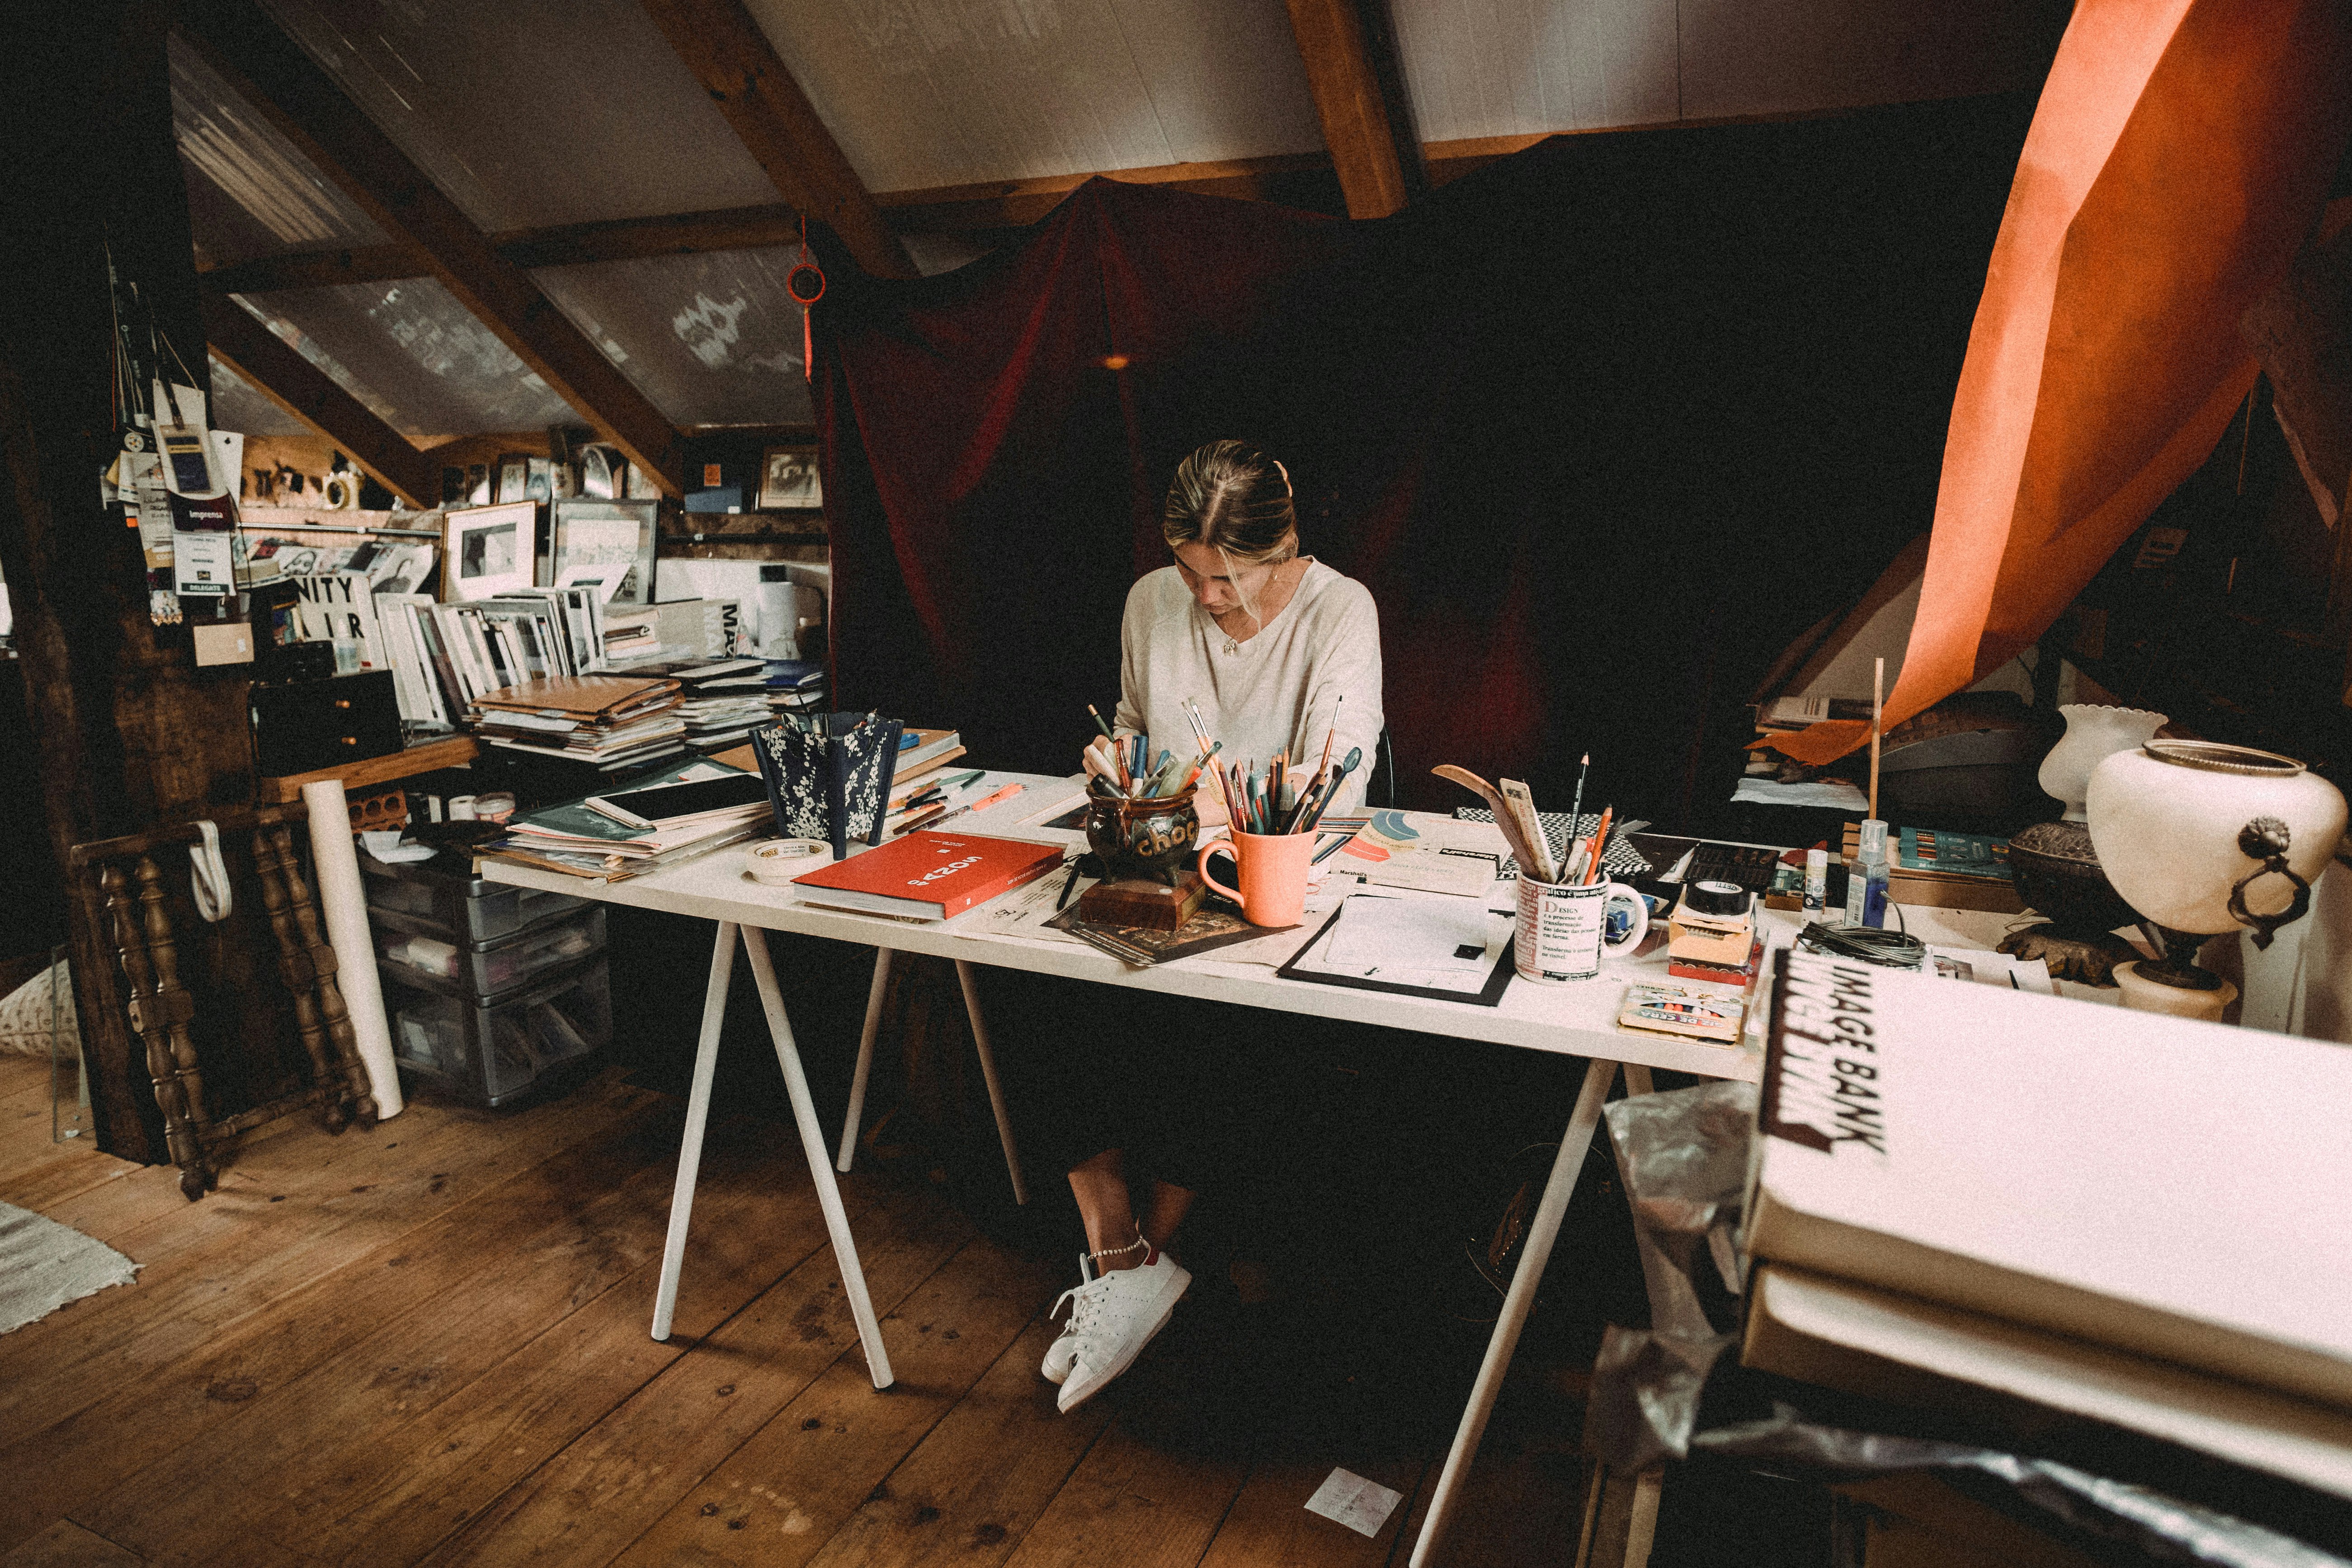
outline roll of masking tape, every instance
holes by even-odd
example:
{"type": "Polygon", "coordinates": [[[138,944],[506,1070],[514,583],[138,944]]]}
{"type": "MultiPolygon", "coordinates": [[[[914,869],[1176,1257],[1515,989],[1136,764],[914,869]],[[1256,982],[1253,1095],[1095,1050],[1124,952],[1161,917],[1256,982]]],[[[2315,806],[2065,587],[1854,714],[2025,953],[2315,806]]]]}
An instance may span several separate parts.
{"type": "Polygon", "coordinates": [[[805,838],[793,838],[760,843],[745,851],[747,871],[753,879],[764,883],[786,884],[805,872],[833,861],[832,846],[827,842],[805,838]]]}

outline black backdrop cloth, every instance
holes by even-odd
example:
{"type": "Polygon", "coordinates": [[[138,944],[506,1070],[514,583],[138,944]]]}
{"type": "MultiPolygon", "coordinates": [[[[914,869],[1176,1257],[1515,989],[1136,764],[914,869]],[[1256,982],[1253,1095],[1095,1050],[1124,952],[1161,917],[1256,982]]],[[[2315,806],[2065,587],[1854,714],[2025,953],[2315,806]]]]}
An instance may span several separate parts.
{"type": "Polygon", "coordinates": [[[1369,223],[1097,179],[1013,246],[949,275],[886,283],[828,256],[833,288],[814,312],[834,585],[833,651],[841,705],[961,729],[973,756],[999,768],[1070,772],[1091,729],[1085,709],[1118,697],[1119,618],[1129,583],[1169,559],[1158,519],[1175,462],[1204,440],[1255,439],[1286,462],[1297,492],[1304,549],[1368,584],[1379,605],[1399,804],[1449,809],[1468,797],[1427,774],[1440,762],[1528,780],[1556,807],[1583,751],[1593,754],[1591,799],[1661,822],[1707,811],[1728,778],[1697,784],[1699,758],[1743,739],[1738,704],[1797,633],[1853,602],[1899,547],[1930,523],[1948,418],[1978,297],[2032,103],[2008,96],[1875,110],[1830,121],[1558,137],[1477,171],[1395,217],[1369,223]]]}

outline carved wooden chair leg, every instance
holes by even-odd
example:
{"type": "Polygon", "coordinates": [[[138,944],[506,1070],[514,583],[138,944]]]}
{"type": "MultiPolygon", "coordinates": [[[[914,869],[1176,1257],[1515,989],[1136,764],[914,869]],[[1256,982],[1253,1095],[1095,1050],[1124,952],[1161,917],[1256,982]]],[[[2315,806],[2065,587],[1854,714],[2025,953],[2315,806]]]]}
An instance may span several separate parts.
{"type": "Polygon", "coordinates": [[[253,838],[254,856],[264,904],[278,951],[279,973],[293,1004],[299,1037],[312,1066],[313,1081],[322,1125],[331,1133],[339,1133],[352,1119],[350,1080],[333,1058],[318,1005],[316,981],[309,954],[299,943],[278,852],[266,830],[257,829],[253,838]]]}
{"type": "Polygon", "coordinates": [[[355,1032],[337,981],[337,955],[321,932],[320,918],[296,854],[291,828],[282,823],[270,830],[299,935],[316,978],[320,1007],[331,1042],[350,1087],[354,1114],[362,1128],[373,1128],[378,1118],[365,1064],[360,1057],[355,1032]]]}
{"type": "Polygon", "coordinates": [[[161,883],[151,859],[142,856],[137,867],[142,893],[135,900],[122,868],[110,861],[101,866],[100,884],[130,993],[126,1007],[131,1026],[143,1044],[158,1105],[164,1118],[166,1146],[181,1173],[180,1188],[189,1201],[198,1200],[213,1183],[197,1127],[190,1113],[189,1090],[192,1085],[201,1097],[201,1079],[195,1072],[192,1046],[184,1062],[176,1057],[174,1035],[184,1043],[194,1000],[177,984],[175,953],[173,958],[171,989],[163,989],[150,949],[150,930],[160,923],[170,949],[168,924],[161,909],[161,883]],[[152,890],[154,897],[142,912],[140,906],[152,890]]]}

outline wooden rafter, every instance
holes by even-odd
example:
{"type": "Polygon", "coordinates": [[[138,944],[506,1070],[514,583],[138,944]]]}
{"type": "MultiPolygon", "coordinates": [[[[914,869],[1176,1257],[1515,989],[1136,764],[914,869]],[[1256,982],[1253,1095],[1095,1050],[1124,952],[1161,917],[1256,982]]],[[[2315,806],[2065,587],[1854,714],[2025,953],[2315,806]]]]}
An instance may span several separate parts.
{"type": "Polygon", "coordinates": [[[435,278],[586,420],[674,495],[682,491],[681,437],[667,419],[540,289],[522,268],[510,261],[257,5],[255,0],[185,0],[179,14],[184,34],[253,108],[269,119],[317,168],[389,235],[413,250],[435,278]]]}
{"type": "Polygon", "coordinates": [[[209,294],[203,300],[204,324],[212,353],[272,401],[342,450],[361,469],[417,509],[439,505],[439,467],[328,376],[233,301],[209,294]]]}
{"type": "Polygon", "coordinates": [[[1403,208],[1423,183],[1407,108],[1392,77],[1383,79],[1359,0],[1287,0],[1293,30],[1325,137],[1352,218],[1386,216],[1403,208]]]}
{"type": "Polygon", "coordinates": [[[741,0],[640,0],[682,61],[702,84],[743,144],[789,205],[832,227],[862,269],[875,276],[908,279],[919,275],[912,260],[816,111],[741,0]]]}

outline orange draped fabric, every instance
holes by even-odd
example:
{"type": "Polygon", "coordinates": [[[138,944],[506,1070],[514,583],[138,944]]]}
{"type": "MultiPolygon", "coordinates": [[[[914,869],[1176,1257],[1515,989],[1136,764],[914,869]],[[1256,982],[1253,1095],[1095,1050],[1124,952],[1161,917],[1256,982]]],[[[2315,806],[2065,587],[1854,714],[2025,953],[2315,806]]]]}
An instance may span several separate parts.
{"type": "MultiPolygon", "coordinates": [[[[1953,406],[1919,608],[1885,721],[1891,726],[1975,682],[2037,638],[2147,516],[2211,451],[2257,374],[2238,326],[2243,311],[2282,278],[2318,213],[2352,116],[2352,29],[2343,0],[2079,0],[2036,110],[1995,247],[1953,406]]],[[[1808,763],[1827,763],[1867,742],[1867,723],[1830,721],[1775,742],[1777,749],[1808,763]]]]}

